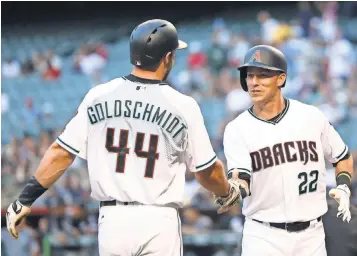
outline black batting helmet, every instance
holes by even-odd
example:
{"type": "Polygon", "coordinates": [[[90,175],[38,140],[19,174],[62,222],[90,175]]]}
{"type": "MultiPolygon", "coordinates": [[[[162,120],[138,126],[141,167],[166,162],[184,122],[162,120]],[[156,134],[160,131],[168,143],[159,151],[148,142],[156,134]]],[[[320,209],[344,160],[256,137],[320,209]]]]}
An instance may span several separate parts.
{"type": "Polygon", "coordinates": [[[187,47],[186,43],[178,39],[177,30],[173,24],[165,20],[157,19],[153,19],[140,24],[132,32],[130,38],[130,61],[133,65],[144,68],[153,68],[159,64],[161,60],[167,53],[177,49],[182,49],[187,47]]]}
{"type": "MultiPolygon", "coordinates": [[[[244,63],[242,66],[238,67],[240,74],[241,85],[244,91],[248,91],[246,80],[247,76],[247,67],[257,67],[266,69],[271,70],[279,71],[287,73],[287,64],[286,59],[283,53],[277,49],[271,46],[265,45],[260,45],[253,47],[249,50],[245,56],[244,63]]],[[[283,88],[285,85],[285,81],[282,86],[283,88]]]]}

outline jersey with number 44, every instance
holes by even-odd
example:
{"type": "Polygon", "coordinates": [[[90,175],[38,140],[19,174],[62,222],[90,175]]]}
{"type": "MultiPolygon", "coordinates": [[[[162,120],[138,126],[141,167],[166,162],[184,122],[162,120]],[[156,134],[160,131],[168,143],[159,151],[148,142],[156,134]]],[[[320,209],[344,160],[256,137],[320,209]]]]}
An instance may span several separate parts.
{"type": "Polygon", "coordinates": [[[78,109],[77,113],[67,125],[64,131],[57,139],[57,143],[75,155],[87,160],[90,181],[93,198],[101,201],[114,200],[125,202],[137,202],[154,205],[167,205],[177,207],[182,206],[183,200],[186,170],[194,172],[205,169],[215,162],[216,156],[212,148],[199,107],[195,100],[176,91],[166,84],[161,82],[145,83],[139,82],[130,75],[98,86],[90,90],[84,98],[78,109]]]}
{"type": "Polygon", "coordinates": [[[236,168],[241,172],[252,176],[250,185],[251,195],[245,198],[243,204],[243,214],[247,217],[267,222],[284,222],[309,221],[322,215],[327,211],[326,194],[326,175],[325,158],[332,163],[336,163],[346,155],[348,151],[347,147],[339,135],[320,110],[313,106],[307,105],[297,101],[285,99],[286,106],[281,114],[273,121],[266,121],[255,116],[251,109],[244,112],[226,126],[224,137],[224,149],[229,171],[236,168]]]}

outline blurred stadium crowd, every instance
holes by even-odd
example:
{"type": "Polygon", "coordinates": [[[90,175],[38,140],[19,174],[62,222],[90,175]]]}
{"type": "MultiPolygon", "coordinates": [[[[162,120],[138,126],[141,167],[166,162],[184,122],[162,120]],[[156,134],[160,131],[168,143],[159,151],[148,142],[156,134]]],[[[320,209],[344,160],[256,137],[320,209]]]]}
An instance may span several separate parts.
{"type": "MultiPolygon", "coordinates": [[[[213,19],[211,30],[211,42],[197,40],[190,42],[185,68],[173,72],[169,78],[171,85],[178,90],[193,97],[199,102],[211,140],[219,158],[224,159],[222,140],[225,124],[251,106],[249,95],[240,88],[239,73],[236,68],[242,61],[247,50],[254,45],[269,44],[281,49],[288,59],[288,82],[283,91],[285,96],[319,107],[344,138],[357,161],[357,154],[357,56],[356,45],[344,35],[344,28],[338,25],[337,2],[332,2],[319,6],[322,14],[317,17],[311,14],[308,2],[300,2],[298,8],[299,12],[289,21],[278,20],[266,11],[257,12],[256,20],[260,27],[260,34],[256,36],[249,35],[249,31],[237,33],[221,18],[213,19]]],[[[59,182],[34,204],[39,216],[37,229],[32,223],[22,223],[20,241],[11,240],[5,227],[2,232],[2,255],[45,255],[48,247],[67,248],[69,252],[81,245],[83,249],[75,254],[93,255],[96,250],[97,215],[98,203],[91,200],[89,183],[84,160],[76,159],[70,169],[59,182]]],[[[54,126],[53,121],[56,117],[56,111],[49,102],[40,107],[29,96],[20,117],[25,132],[23,137],[12,137],[8,143],[2,145],[1,179],[2,191],[1,208],[5,209],[17,196],[27,179],[32,176],[46,150],[63,128],[54,126]]],[[[32,73],[39,73],[44,80],[56,80],[66,72],[74,72],[79,76],[90,76],[93,86],[107,80],[106,68],[116,63],[109,62],[111,52],[104,43],[88,43],[82,45],[72,57],[72,66],[65,68],[60,55],[51,50],[41,53],[33,53],[32,58],[21,63],[15,58],[2,60],[2,78],[24,79],[32,73]]],[[[192,173],[186,174],[185,202],[186,206],[181,212],[182,230],[186,237],[211,231],[225,230],[239,235],[243,228],[244,219],[238,206],[232,209],[226,214],[217,217],[211,194],[202,189],[192,173]]],[[[239,252],[239,246],[230,251],[219,246],[203,247],[186,246],[185,255],[231,255],[239,252]]],[[[9,100],[7,94],[2,92],[2,115],[9,111],[9,100]]],[[[327,164],[328,168],[328,185],[334,186],[334,173],[331,165],[327,164]]],[[[357,183],[355,179],[352,201],[357,207],[357,183]]],[[[64,255],[61,249],[57,255],[64,255]]]]}

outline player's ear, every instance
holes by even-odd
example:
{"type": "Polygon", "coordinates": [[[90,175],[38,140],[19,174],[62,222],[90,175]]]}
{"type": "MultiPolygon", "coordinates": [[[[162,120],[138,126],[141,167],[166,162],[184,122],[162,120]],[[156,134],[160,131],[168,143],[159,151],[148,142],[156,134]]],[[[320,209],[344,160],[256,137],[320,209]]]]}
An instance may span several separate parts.
{"type": "Polygon", "coordinates": [[[172,52],[170,52],[166,53],[166,55],[164,57],[164,63],[166,64],[170,62],[170,58],[172,58],[172,52]]]}
{"type": "Polygon", "coordinates": [[[278,77],[278,86],[281,87],[282,87],[286,80],[286,74],[285,73],[281,73],[278,77]]]}

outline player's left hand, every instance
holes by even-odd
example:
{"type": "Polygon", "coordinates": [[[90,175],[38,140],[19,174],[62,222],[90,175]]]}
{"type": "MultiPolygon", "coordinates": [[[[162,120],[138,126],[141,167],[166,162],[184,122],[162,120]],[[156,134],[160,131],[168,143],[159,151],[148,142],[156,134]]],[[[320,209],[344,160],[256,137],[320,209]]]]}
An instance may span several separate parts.
{"type": "Polygon", "coordinates": [[[10,234],[16,239],[18,239],[19,235],[17,229],[16,231],[16,226],[20,224],[23,218],[30,214],[31,210],[30,207],[28,207],[22,204],[17,200],[16,199],[8,208],[6,214],[6,218],[7,228],[10,234]]]}
{"type": "Polygon", "coordinates": [[[350,222],[351,218],[350,205],[350,194],[351,194],[350,190],[347,185],[340,185],[335,188],[331,189],[329,192],[329,196],[337,201],[339,205],[338,210],[337,217],[342,219],[345,222],[350,222]]]}

